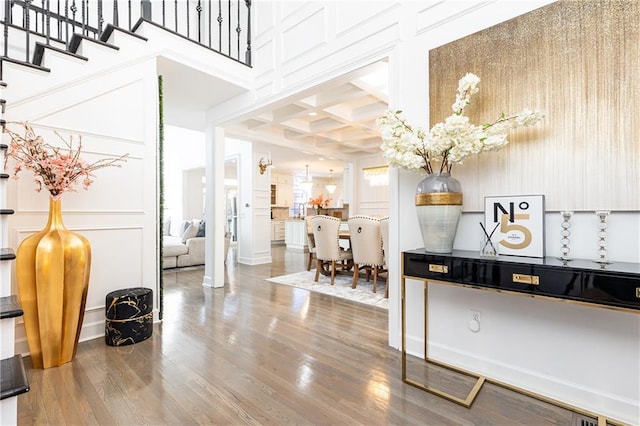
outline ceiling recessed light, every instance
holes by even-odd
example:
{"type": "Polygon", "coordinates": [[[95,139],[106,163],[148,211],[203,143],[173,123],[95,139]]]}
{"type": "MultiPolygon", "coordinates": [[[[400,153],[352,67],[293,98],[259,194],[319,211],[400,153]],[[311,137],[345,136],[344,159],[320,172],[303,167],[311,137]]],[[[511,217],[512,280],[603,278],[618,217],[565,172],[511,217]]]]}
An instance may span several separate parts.
{"type": "Polygon", "coordinates": [[[317,112],[309,112],[309,114],[307,115],[312,116],[316,116],[317,114],[317,112]]]}

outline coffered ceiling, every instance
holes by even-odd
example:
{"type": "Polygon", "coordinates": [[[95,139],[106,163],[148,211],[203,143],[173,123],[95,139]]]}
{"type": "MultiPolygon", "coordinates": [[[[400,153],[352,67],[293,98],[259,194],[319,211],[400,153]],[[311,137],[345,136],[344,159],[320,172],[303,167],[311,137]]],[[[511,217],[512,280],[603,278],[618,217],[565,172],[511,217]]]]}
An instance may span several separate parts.
{"type": "Polygon", "coordinates": [[[228,136],[252,141],[259,144],[261,149],[270,151],[276,171],[305,173],[305,165],[309,165],[310,175],[327,177],[331,168],[337,178],[341,175],[344,162],[363,156],[368,156],[379,152],[380,136],[375,121],[388,107],[388,74],[386,62],[379,62],[323,84],[268,106],[238,121],[225,126],[225,131],[228,136]]]}

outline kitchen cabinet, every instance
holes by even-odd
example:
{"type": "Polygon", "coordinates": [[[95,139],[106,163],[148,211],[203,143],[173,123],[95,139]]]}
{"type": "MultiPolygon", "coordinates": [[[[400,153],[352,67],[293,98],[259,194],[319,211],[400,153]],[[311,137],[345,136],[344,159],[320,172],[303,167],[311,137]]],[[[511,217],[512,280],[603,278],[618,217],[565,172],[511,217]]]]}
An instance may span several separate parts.
{"type": "Polygon", "coordinates": [[[285,240],[286,248],[289,249],[299,251],[308,251],[307,232],[307,228],[306,221],[298,219],[299,220],[287,220],[285,223],[285,240]]]}
{"type": "Polygon", "coordinates": [[[271,225],[271,240],[274,241],[281,241],[285,240],[285,221],[283,220],[272,220],[271,225]]]}
{"type": "Polygon", "coordinates": [[[272,176],[272,205],[281,206],[293,206],[293,181],[291,176],[281,175],[272,176]]]}

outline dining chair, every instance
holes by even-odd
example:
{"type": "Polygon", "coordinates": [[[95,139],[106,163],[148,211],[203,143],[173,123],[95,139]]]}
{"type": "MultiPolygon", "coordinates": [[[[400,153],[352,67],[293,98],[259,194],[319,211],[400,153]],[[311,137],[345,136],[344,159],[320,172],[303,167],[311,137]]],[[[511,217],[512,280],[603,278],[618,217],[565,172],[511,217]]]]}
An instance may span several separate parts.
{"type": "Polygon", "coordinates": [[[352,250],[354,266],[352,288],[356,288],[359,277],[360,270],[365,268],[367,281],[369,281],[371,272],[373,272],[373,292],[377,293],[377,284],[378,274],[386,271],[384,268],[383,247],[383,243],[380,220],[371,216],[359,215],[348,219],[350,235],[350,242],[352,250]]]}
{"type": "Polygon", "coordinates": [[[306,216],[305,220],[307,228],[307,237],[308,253],[309,251],[307,266],[307,271],[310,271],[316,253],[315,240],[313,233],[311,222],[311,216],[306,216]]]}
{"type": "Polygon", "coordinates": [[[311,221],[315,243],[317,264],[315,277],[314,281],[317,282],[324,262],[330,267],[331,277],[331,285],[334,285],[335,274],[338,266],[336,261],[343,270],[352,266],[352,254],[351,250],[344,250],[339,247],[339,228],[342,220],[330,216],[322,215],[312,216],[311,221]]]}
{"type": "Polygon", "coordinates": [[[383,267],[387,272],[387,280],[385,293],[385,297],[388,298],[389,290],[388,274],[389,254],[389,217],[387,216],[380,219],[381,235],[382,236],[383,252],[384,265],[383,267]]]}

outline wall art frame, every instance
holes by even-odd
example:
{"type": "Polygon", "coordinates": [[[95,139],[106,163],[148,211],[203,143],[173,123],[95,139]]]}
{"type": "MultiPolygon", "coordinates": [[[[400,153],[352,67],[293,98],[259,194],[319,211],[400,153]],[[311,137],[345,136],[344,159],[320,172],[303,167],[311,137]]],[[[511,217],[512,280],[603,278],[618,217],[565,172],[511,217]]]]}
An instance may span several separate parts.
{"type": "Polygon", "coordinates": [[[484,226],[489,233],[495,229],[492,239],[494,244],[499,244],[499,255],[506,255],[545,258],[545,195],[514,195],[512,196],[486,196],[484,204],[484,226]]]}

